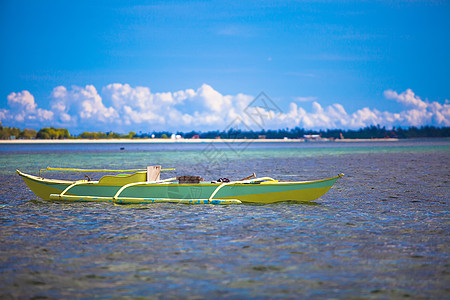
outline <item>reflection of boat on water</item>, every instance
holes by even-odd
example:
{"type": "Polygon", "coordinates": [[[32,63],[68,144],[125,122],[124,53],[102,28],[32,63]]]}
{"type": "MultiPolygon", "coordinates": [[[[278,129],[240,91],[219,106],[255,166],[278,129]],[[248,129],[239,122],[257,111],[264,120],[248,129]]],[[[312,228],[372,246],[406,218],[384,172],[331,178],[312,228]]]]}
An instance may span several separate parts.
{"type": "Polygon", "coordinates": [[[107,202],[127,204],[136,203],[159,203],[163,202],[195,204],[208,204],[271,203],[286,201],[311,201],[323,196],[343,174],[330,178],[313,181],[281,182],[269,177],[257,178],[253,175],[242,180],[226,182],[207,182],[197,176],[186,176],[164,179],[160,179],[161,166],[153,166],[143,170],[92,170],[49,168],[44,170],[83,171],[135,172],[131,174],[105,175],[97,181],[83,180],[72,181],[53,179],[46,179],[17,171],[31,190],[39,197],[45,200],[80,201],[107,202]]]}

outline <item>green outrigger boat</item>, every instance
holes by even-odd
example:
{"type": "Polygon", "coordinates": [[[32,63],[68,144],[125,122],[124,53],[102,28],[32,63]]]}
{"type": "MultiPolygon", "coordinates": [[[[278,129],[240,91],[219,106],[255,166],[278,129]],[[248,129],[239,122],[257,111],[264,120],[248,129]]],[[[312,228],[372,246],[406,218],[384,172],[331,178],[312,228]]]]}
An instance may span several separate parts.
{"type": "Polygon", "coordinates": [[[326,179],[313,181],[281,182],[269,177],[256,178],[255,174],[241,180],[235,181],[220,180],[216,182],[206,181],[197,176],[186,176],[164,179],[160,180],[160,172],[174,169],[163,169],[159,166],[151,166],[146,169],[128,170],[94,170],[51,168],[41,169],[38,177],[17,171],[31,190],[39,197],[45,200],[106,202],[125,204],[164,203],[162,202],[193,204],[225,204],[258,203],[264,204],[287,201],[294,201],[303,202],[317,199],[325,194],[343,174],[326,179]],[[41,177],[41,170],[77,171],[88,172],[96,171],[123,172],[135,172],[131,174],[105,175],[97,181],[85,180],[70,181],[55,179],[48,179],[41,177]]]}

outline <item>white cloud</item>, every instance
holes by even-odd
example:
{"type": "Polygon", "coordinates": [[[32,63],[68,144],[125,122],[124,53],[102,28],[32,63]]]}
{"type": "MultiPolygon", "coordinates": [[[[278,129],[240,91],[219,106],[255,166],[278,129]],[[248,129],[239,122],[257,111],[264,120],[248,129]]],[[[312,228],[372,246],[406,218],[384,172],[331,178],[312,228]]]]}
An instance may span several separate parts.
{"type": "Polygon", "coordinates": [[[397,101],[405,106],[405,110],[397,112],[381,111],[367,107],[348,114],[343,105],[337,104],[322,106],[315,97],[299,97],[294,99],[298,102],[312,101],[309,107],[302,107],[301,103],[291,102],[287,111],[272,113],[266,109],[246,109],[255,97],[241,93],[234,95],[224,95],[205,83],[196,90],[189,89],[172,92],[153,92],[147,87],[133,87],[128,84],[114,83],[103,87],[100,95],[93,85],[83,87],[73,86],[69,88],[62,86],[55,87],[51,93],[50,110],[39,108],[32,93],[25,91],[8,95],[8,109],[0,109],[0,120],[5,124],[22,127],[33,125],[37,126],[61,126],[69,128],[73,132],[102,130],[107,131],[125,132],[131,130],[148,132],[154,130],[221,130],[237,126],[243,129],[269,129],[301,127],[309,129],[346,128],[355,129],[372,125],[391,126],[420,126],[425,125],[450,126],[450,104],[448,100],[443,103],[424,101],[409,89],[401,93],[390,90],[385,91],[384,95],[387,99],[397,101]],[[265,118],[264,123],[257,123],[252,113],[256,112],[265,118]]]}
{"type": "Polygon", "coordinates": [[[215,90],[209,85],[203,84],[197,91],[195,98],[198,102],[203,103],[205,107],[209,110],[217,113],[221,113],[224,110],[231,107],[231,96],[224,96],[215,90]]]}
{"type": "MultiPolygon", "coordinates": [[[[395,112],[381,111],[367,107],[358,110],[350,115],[345,110],[341,104],[334,104],[323,108],[318,102],[314,101],[311,106],[312,111],[308,112],[302,107],[298,107],[296,103],[291,103],[288,111],[280,116],[278,127],[282,124],[286,127],[292,127],[296,126],[310,129],[341,128],[349,128],[356,129],[372,125],[378,125],[385,126],[389,128],[393,126],[423,126],[427,125],[442,126],[450,126],[450,105],[448,100],[443,104],[436,102],[430,102],[422,100],[409,89],[399,94],[391,90],[384,91],[384,96],[388,99],[395,100],[407,107],[407,109],[399,112],[395,112]]],[[[294,100],[306,100],[307,97],[302,98],[294,100]]]]}
{"type": "Polygon", "coordinates": [[[384,96],[388,99],[392,99],[397,101],[400,103],[420,109],[426,109],[428,105],[427,103],[423,101],[417,96],[414,93],[411,89],[407,89],[406,91],[400,94],[396,92],[391,90],[387,90],[384,92],[384,96]]]}
{"type": "Polygon", "coordinates": [[[359,110],[352,114],[350,122],[351,122],[351,127],[356,128],[364,127],[372,125],[382,124],[382,113],[375,109],[372,110],[366,107],[364,108],[359,110]]]}
{"type": "Polygon", "coordinates": [[[204,84],[196,91],[190,89],[178,91],[173,93],[169,92],[163,93],[152,93],[148,87],[136,87],[134,88],[127,84],[116,84],[107,85],[102,91],[105,99],[110,99],[113,107],[119,114],[122,121],[126,124],[130,124],[135,123],[140,124],[157,125],[161,127],[167,126],[172,127],[175,125],[182,127],[191,126],[200,128],[201,126],[219,124],[224,121],[222,116],[233,112],[232,104],[233,100],[239,101],[241,95],[233,96],[227,96],[221,94],[208,85],[204,84]]]}
{"type": "Polygon", "coordinates": [[[34,96],[29,93],[29,92],[25,90],[25,91],[17,93],[12,93],[7,96],[8,104],[12,109],[15,109],[23,111],[29,113],[34,113],[36,110],[36,106],[37,106],[34,99],[34,96]]]}
{"type": "Polygon", "coordinates": [[[318,99],[318,97],[309,96],[307,97],[295,97],[294,100],[300,102],[307,102],[314,101],[318,99]]]}
{"type": "Polygon", "coordinates": [[[6,109],[0,109],[0,124],[1,126],[1,121],[4,120],[8,120],[10,112],[6,109]]]}
{"type": "Polygon", "coordinates": [[[397,117],[399,124],[405,126],[420,126],[427,125],[450,126],[450,106],[447,99],[445,105],[435,101],[433,102],[425,101],[421,100],[419,96],[415,95],[411,89],[408,89],[400,94],[391,90],[384,91],[384,96],[388,99],[395,100],[398,102],[403,104],[411,109],[400,112],[397,117]]]}
{"type": "Polygon", "coordinates": [[[10,119],[16,122],[22,123],[27,121],[32,122],[43,122],[51,120],[53,117],[53,112],[44,109],[38,108],[33,95],[27,90],[17,93],[13,92],[7,96],[7,100],[10,110],[3,110],[0,114],[1,120],[6,120],[10,119]]]}
{"type": "Polygon", "coordinates": [[[103,100],[93,85],[87,85],[84,87],[73,86],[70,90],[63,86],[59,86],[53,89],[52,96],[51,107],[55,115],[55,121],[58,125],[65,126],[75,126],[79,125],[82,127],[97,126],[101,126],[101,124],[108,124],[115,123],[119,120],[119,116],[116,110],[112,107],[107,107],[103,104],[103,100]]]}
{"type": "Polygon", "coordinates": [[[103,104],[101,96],[97,92],[94,86],[88,84],[85,88],[73,87],[72,91],[69,95],[72,97],[71,101],[75,106],[81,119],[87,119],[91,120],[94,119],[100,122],[109,123],[114,122],[114,119],[119,117],[116,111],[113,107],[107,107],[103,104]]]}

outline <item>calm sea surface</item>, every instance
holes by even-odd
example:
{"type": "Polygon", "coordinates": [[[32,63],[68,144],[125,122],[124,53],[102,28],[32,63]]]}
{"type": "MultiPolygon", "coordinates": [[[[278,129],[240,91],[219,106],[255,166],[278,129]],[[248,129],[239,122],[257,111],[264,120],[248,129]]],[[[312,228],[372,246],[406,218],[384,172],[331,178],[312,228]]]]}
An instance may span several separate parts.
{"type": "MultiPolygon", "coordinates": [[[[395,142],[340,143],[312,143],[174,144],[128,144],[0,145],[0,299],[44,299],[141,298],[256,298],[260,299],[287,298],[393,299],[400,298],[425,299],[450,299],[450,226],[449,209],[450,187],[450,140],[410,140],[395,142]],[[228,178],[239,179],[255,172],[257,176],[270,176],[282,180],[311,180],[334,176],[341,172],[346,174],[325,196],[310,204],[236,205],[232,206],[160,204],[146,205],[114,205],[103,203],[59,203],[37,200],[16,173],[15,169],[34,174],[46,166],[86,168],[142,168],[153,163],[176,169],[161,176],[200,175],[208,179],[228,178]]],[[[45,177],[81,179],[85,174],[46,172],[45,177]]],[[[94,180],[102,175],[93,173],[94,180]]]]}

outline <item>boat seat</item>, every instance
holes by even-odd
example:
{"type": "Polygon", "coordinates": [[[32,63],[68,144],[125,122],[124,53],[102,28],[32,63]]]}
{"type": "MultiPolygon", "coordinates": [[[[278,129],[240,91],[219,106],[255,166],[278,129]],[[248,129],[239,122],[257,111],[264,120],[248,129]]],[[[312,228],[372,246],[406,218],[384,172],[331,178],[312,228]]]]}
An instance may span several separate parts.
{"type": "Polygon", "coordinates": [[[137,172],[133,174],[126,174],[110,175],[106,175],[100,178],[98,184],[100,185],[117,186],[122,186],[129,183],[140,182],[146,182],[147,176],[147,172],[143,171],[145,172],[137,172]]]}

